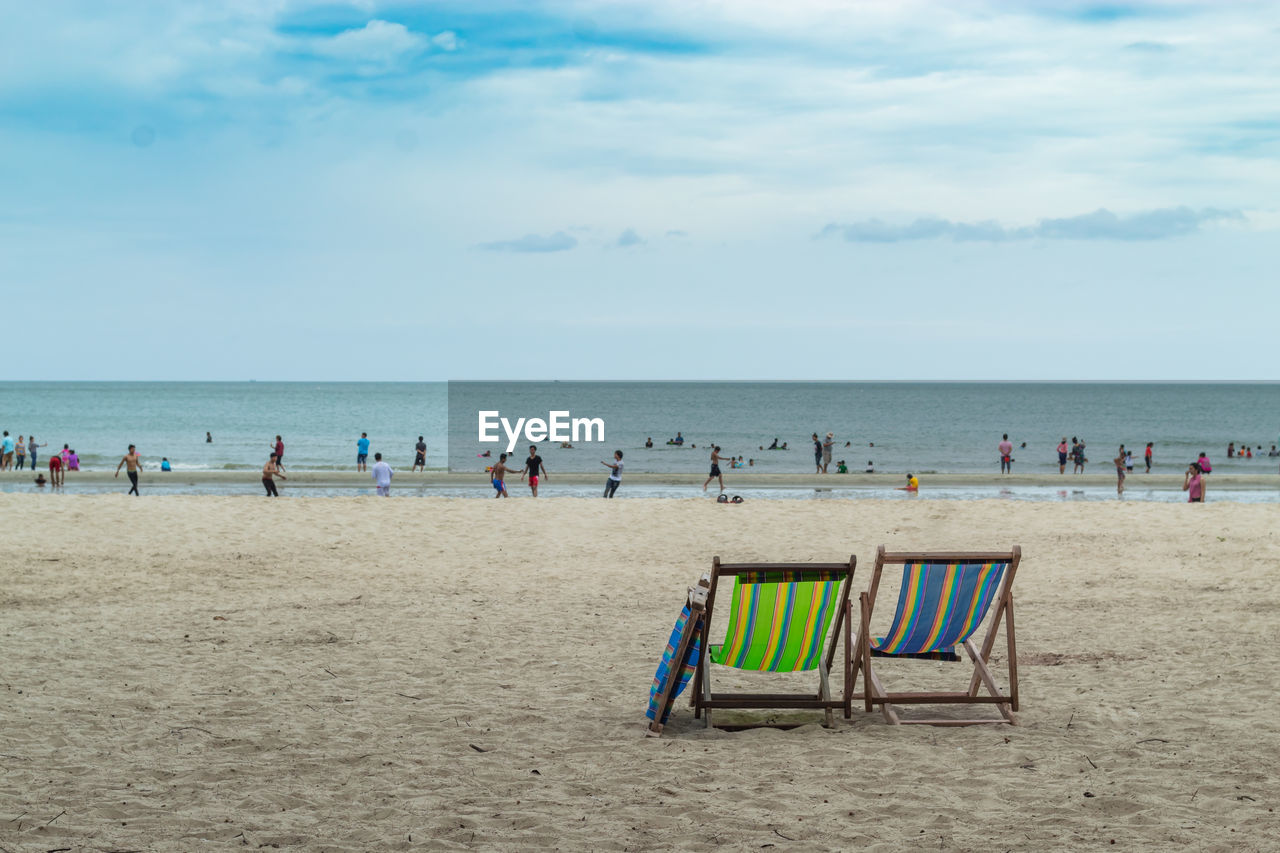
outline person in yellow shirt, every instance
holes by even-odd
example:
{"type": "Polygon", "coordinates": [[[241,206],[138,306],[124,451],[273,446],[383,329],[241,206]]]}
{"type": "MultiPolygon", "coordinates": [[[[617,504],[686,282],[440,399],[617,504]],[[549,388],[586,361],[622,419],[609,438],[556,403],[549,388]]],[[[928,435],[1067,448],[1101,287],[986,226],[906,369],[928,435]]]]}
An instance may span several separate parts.
{"type": "Polygon", "coordinates": [[[907,484],[903,487],[899,487],[899,490],[903,490],[911,492],[918,492],[918,478],[913,474],[909,472],[906,476],[906,480],[907,484]]]}

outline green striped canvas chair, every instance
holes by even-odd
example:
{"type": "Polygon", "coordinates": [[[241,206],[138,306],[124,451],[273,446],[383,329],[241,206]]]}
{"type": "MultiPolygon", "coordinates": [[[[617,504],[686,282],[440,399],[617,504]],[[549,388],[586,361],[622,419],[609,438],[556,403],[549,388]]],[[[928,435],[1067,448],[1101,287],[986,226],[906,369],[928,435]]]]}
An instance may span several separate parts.
{"type": "Polygon", "coordinates": [[[1005,553],[890,553],[879,547],[869,590],[861,595],[857,669],[862,672],[865,709],[869,711],[879,704],[886,720],[894,724],[967,725],[998,723],[1016,724],[1014,713],[1019,709],[1012,587],[1022,552],[1018,546],[1005,553]],[[955,692],[887,692],[871,661],[888,658],[961,661],[956,649],[962,649],[974,666],[967,690],[955,692]],[[902,565],[902,579],[897,607],[891,625],[878,637],[869,629],[884,566],[902,565]],[[902,717],[895,705],[988,704],[999,710],[999,718],[961,719],[949,718],[911,719],[902,717]],[[1008,670],[1008,694],[1002,693],[988,664],[1003,620],[1005,626],[1008,670]],[[985,622],[987,626],[979,648],[972,639],[985,622]]]}
{"type": "Polygon", "coordinates": [[[710,725],[711,711],[718,708],[823,709],[827,726],[832,724],[832,709],[842,709],[846,718],[851,717],[852,691],[848,684],[852,647],[849,588],[857,560],[851,556],[847,563],[768,563],[728,564],[714,558],[700,653],[694,676],[692,701],[696,715],[710,725]],[[779,673],[817,670],[820,681],[815,691],[800,693],[734,693],[713,691],[711,684],[711,663],[746,671],[779,673]],[[843,624],[843,691],[834,699],[830,687],[831,668],[836,651],[836,637],[832,637],[830,653],[823,657],[828,633],[836,615],[837,629],[843,624]],[[729,594],[729,614],[723,643],[711,644],[710,634],[718,592],[726,579],[733,584],[729,594]]]}

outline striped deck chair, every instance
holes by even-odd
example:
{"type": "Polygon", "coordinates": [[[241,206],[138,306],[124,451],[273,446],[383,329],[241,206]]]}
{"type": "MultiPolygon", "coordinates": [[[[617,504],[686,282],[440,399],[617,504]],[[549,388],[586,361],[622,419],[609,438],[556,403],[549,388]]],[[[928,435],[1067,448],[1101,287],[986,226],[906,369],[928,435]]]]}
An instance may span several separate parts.
{"type": "Polygon", "coordinates": [[[857,669],[862,672],[865,708],[870,712],[878,703],[887,721],[894,724],[967,725],[1016,722],[1013,713],[1019,709],[1012,589],[1021,554],[1020,546],[1007,553],[889,553],[879,547],[869,590],[860,596],[861,615],[857,669]],[[873,658],[909,658],[960,661],[956,648],[963,648],[974,667],[967,692],[888,693],[884,688],[872,664],[873,658]],[[871,634],[870,623],[882,572],[885,565],[902,565],[903,573],[897,608],[891,624],[881,637],[871,634]],[[994,704],[1001,717],[981,719],[905,719],[894,706],[909,704],[994,704]],[[1009,695],[1002,694],[988,666],[1002,618],[1006,628],[1009,686],[1009,695]],[[986,620],[989,624],[979,649],[971,638],[986,620]],[[991,695],[978,695],[981,686],[991,695]]]}
{"type": "Polygon", "coordinates": [[[701,647],[701,639],[711,575],[705,573],[697,585],[689,589],[686,603],[677,619],[652,682],[646,717],[651,721],[646,732],[646,736],[660,736],[669,718],[674,702],[685,688],[694,672],[701,647]]]}
{"type": "Polygon", "coordinates": [[[832,724],[832,709],[843,709],[845,718],[851,717],[852,691],[848,683],[852,648],[849,588],[857,560],[851,556],[847,563],[773,563],[725,564],[714,558],[702,637],[702,651],[698,658],[692,698],[696,717],[704,717],[709,726],[712,708],[822,709],[828,726],[832,724]],[[711,691],[710,663],[751,671],[766,672],[818,671],[820,684],[816,693],[728,693],[711,691]],[[833,699],[829,681],[837,641],[833,634],[831,652],[824,660],[823,650],[834,615],[841,614],[836,625],[844,624],[843,693],[833,699]],[[725,578],[733,579],[729,616],[723,644],[711,645],[709,636],[719,582],[725,578]]]}

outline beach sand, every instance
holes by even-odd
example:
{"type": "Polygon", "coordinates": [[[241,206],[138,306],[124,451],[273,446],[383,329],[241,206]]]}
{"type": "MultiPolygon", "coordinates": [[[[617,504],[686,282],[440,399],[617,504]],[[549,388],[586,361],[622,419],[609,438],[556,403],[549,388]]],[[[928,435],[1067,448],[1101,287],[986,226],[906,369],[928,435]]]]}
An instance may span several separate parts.
{"type": "MultiPolygon", "coordinates": [[[[1280,544],[1275,505],[957,501],[750,502],[737,506],[690,500],[454,499],[171,497],[0,495],[0,650],[0,847],[5,850],[406,849],[928,849],[964,850],[1141,849],[1256,850],[1280,848],[1280,742],[1274,709],[1280,544]],[[1018,727],[889,727],[877,712],[822,726],[729,733],[701,728],[681,698],[664,738],[643,737],[648,686],[686,588],[718,553],[726,560],[840,560],[859,556],[854,592],[864,589],[879,544],[901,549],[1024,548],[1016,590],[1022,706],[1018,727]]],[[[943,673],[964,681],[963,667],[919,662],[883,665],[881,676],[894,687],[919,686],[943,673]]]]}

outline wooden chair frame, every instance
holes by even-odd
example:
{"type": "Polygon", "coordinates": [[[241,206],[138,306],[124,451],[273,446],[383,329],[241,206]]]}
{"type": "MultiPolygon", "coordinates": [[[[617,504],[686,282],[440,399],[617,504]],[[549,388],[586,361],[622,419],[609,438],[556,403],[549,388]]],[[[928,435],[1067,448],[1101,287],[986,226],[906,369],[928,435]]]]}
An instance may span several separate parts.
{"type": "MultiPolygon", "coordinates": [[[[888,552],[881,545],[878,549],[869,589],[860,595],[860,623],[857,641],[857,671],[863,675],[863,698],[866,712],[879,704],[886,720],[892,724],[920,724],[940,726],[957,726],[995,724],[1018,724],[1013,713],[1019,710],[1015,627],[1012,587],[1020,561],[1021,549],[1015,545],[1010,552],[888,552]],[[967,692],[887,692],[872,663],[870,623],[883,569],[887,565],[900,565],[912,563],[953,563],[957,562],[1004,562],[1008,564],[996,596],[984,618],[987,628],[980,648],[976,647],[971,636],[963,642],[963,647],[974,667],[967,692]],[[918,704],[992,704],[1000,712],[1000,718],[970,719],[933,718],[927,719],[902,718],[894,706],[918,704]],[[1003,620],[1006,629],[1009,694],[1002,693],[988,665],[1003,620]],[[980,686],[990,695],[978,695],[980,686]]],[[[857,673],[845,681],[850,699],[857,673]]],[[[828,658],[836,651],[833,643],[828,658]]]]}
{"type": "Polygon", "coordinates": [[[852,686],[850,682],[852,645],[850,588],[856,565],[856,556],[851,555],[847,563],[722,563],[717,555],[713,560],[710,588],[707,597],[700,654],[694,674],[690,701],[696,718],[703,718],[706,726],[711,726],[711,710],[717,708],[730,709],[822,709],[825,714],[825,726],[833,725],[832,709],[842,709],[844,718],[852,716],[852,686]],[[721,578],[757,572],[795,572],[821,570],[844,573],[837,604],[830,651],[819,659],[818,667],[820,683],[817,695],[788,693],[740,693],[712,691],[709,672],[710,634],[718,583],[721,578]],[[843,625],[843,690],[839,697],[833,698],[830,688],[830,669],[835,653],[843,625]]]}

